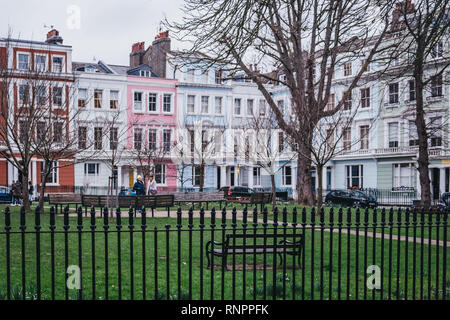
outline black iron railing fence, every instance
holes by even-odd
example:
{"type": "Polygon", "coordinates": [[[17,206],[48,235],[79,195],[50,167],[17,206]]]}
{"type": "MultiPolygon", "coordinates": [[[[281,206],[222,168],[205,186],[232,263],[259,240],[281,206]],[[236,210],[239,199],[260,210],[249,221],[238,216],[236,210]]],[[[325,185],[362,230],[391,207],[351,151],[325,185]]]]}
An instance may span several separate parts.
{"type": "Polygon", "coordinates": [[[450,283],[448,276],[448,212],[440,211],[432,212],[401,210],[322,209],[318,214],[314,208],[298,208],[258,212],[257,208],[229,212],[212,210],[207,213],[202,209],[198,212],[178,210],[176,219],[162,218],[148,218],[144,207],[136,218],[132,207],[128,212],[101,210],[104,214],[100,217],[96,208],[90,208],[90,218],[83,218],[82,208],[72,215],[67,207],[62,216],[57,216],[53,207],[48,214],[42,214],[38,207],[31,216],[22,209],[5,207],[0,232],[0,299],[103,299],[107,300],[138,299],[242,299],[246,300],[287,299],[297,300],[332,299],[340,300],[379,299],[449,299],[450,283]]]}

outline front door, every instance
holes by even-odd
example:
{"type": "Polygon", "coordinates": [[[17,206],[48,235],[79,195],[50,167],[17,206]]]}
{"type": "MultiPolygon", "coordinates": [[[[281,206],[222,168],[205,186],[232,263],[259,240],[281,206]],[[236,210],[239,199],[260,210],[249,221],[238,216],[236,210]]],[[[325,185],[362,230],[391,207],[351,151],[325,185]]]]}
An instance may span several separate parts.
{"type": "Polygon", "coordinates": [[[433,168],[432,171],[432,199],[435,200],[439,199],[440,193],[440,169],[438,168],[433,168]]]}

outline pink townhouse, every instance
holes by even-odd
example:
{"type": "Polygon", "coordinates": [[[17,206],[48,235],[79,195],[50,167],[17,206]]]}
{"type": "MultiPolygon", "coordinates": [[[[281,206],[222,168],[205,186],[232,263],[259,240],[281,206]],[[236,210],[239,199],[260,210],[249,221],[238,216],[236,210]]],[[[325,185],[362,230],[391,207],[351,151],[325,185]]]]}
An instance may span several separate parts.
{"type": "Polygon", "coordinates": [[[143,64],[127,71],[127,85],[127,147],[130,160],[128,179],[131,188],[139,175],[145,178],[146,188],[148,184],[148,173],[154,173],[159,192],[174,192],[177,188],[177,165],[172,161],[171,152],[176,133],[177,121],[177,97],[176,80],[161,78],[154,74],[151,67],[143,64]]]}

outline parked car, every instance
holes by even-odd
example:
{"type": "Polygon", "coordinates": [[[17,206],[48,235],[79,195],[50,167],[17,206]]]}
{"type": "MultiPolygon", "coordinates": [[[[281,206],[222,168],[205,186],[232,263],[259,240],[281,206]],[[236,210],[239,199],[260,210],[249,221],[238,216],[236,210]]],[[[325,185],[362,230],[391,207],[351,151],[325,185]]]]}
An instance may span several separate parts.
{"type": "Polygon", "coordinates": [[[368,195],[361,191],[357,190],[332,190],[326,195],[325,199],[325,203],[329,205],[336,205],[356,207],[361,207],[365,208],[370,207],[376,208],[378,204],[375,197],[368,195]]]}
{"type": "Polygon", "coordinates": [[[132,188],[127,188],[129,189],[123,188],[122,188],[119,194],[119,196],[134,196],[136,195],[136,191],[135,193],[132,188]]]}
{"type": "Polygon", "coordinates": [[[240,186],[225,186],[227,187],[222,187],[218,190],[225,192],[225,197],[228,199],[250,198],[254,192],[254,190],[248,187],[240,186]]]}
{"type": "Polygon", "coordinates": [[[442,193],[439,199],[439,201],[436,206],[437,207],[439,208],[440,207],[450,208],[450,192],[446,192],[442,193]]]}
{"type": "Polygon", "coordinates": [[[11,194],[11,190],[9,187],[1,186],[0,187],[0,203],[11,203],[12,199],[11,194]]]}

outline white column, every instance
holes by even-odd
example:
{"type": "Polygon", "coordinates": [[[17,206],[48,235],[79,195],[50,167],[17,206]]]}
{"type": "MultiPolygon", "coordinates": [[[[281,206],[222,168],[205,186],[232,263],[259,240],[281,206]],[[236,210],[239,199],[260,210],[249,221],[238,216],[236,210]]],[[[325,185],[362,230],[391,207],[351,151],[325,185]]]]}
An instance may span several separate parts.
{"type": "Polygon", "coordinates": [[[248,167],[248,185],[251,189],[253,186],[253,176],[254,172],[253,171],[253,167],[249,166],[251,167],[248,167]]]}
{"type": "Polygon", "coordinates": [[[440,189],[440,193],[439,197],[444,191],[445,193],[445,168],[441,168],[439,169],[440,175],[440,179],[439,183],[440,189]]]}
{"type": "Polygon", "coordinates": [[[221,187],[226,186],[227,186],[226,168],[226,166],[222,166],[220,167],[221,181],[221,187]]]}
{"type": "Polygon", "coordinates": [[[120,188],[122,187],[122,166],[118,166],[117,175],[117,184],[119,192],[120,192],[120,188]]]}

